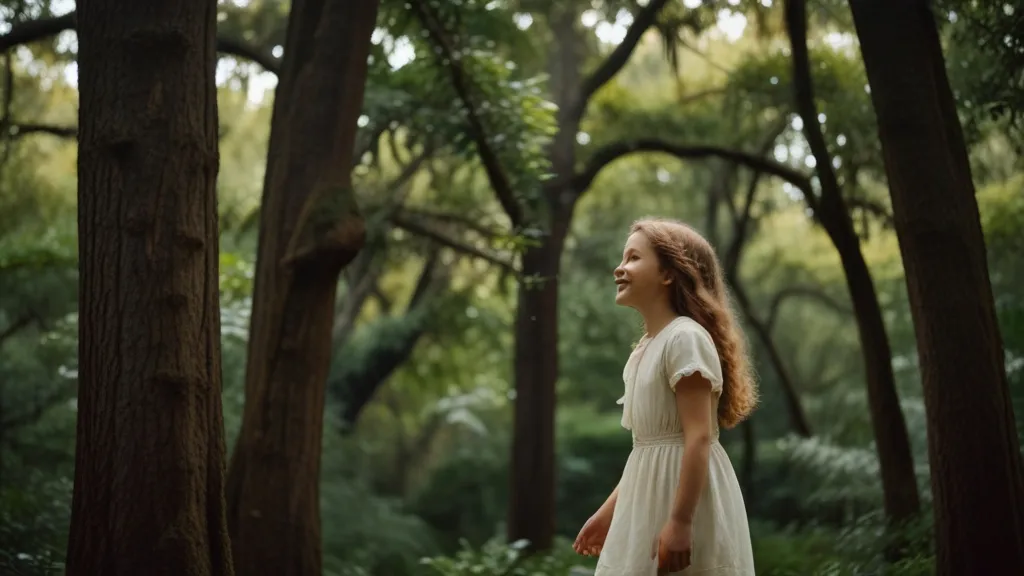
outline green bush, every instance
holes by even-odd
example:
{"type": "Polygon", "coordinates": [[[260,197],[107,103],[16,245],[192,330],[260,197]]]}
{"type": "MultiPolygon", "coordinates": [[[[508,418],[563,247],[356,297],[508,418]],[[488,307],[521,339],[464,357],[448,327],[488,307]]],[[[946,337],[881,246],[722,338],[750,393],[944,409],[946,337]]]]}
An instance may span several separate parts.
{"type": "Polygon", "coordinates": [[[462,542],[462,549],[452,556],[442,556],[422,559],[422,564],[431,570],[427,573],[437,576],[569,576],[574,567],[581,567],[586,564],[581,557],[573,552],[569,543],[561,540],[557,542],[552,552],[548,554],[528,555],[523,554],[527,544],[524,540],[508,544],[496,538],[488,541],[476,550],[466,542],[462,542]]]}
{"type": "Polygon", "coordinates": [[[71,480],[67,478],[52,479],[33,472],[26,481],[14,483],[0,490],[0,543],[0,573],[15,576],[48,576],[62,572],[61,565],[63,561],[70,518],[71,480]]]}

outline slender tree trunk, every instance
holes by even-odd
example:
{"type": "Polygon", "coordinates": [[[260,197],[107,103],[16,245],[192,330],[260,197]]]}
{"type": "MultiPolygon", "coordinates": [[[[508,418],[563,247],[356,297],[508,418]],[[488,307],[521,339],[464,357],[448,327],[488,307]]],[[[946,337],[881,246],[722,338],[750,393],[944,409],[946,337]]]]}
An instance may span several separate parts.
{"type": "Polygon", "coordinates": [[[741,423],[744,449],[740,476],[744,490],[744,497],[747,509],[750,510],[755,506],[756,499],[758,495],[755,489],[755,474],[757,459],[757,445],[755,428],[752,419],[748,418],[741,423]]]}
{"type": "Polygon", "coordinates": [[[571,208],[553,215],[549,233],[540,245],[527,250],[522,257],[522,274],[524,279],[537,278],[536,282],[524,280],[519,289],[515,329],[514,373],[516,394],[512,454],[512,480],[509,514],[508,536],[510,541],[525,539],[530,541],[534,550],[546,550],[552,546],[555,532],[555,385],[558,375],[558,285],[561,257],[571,221],[571,208]]]}
{"type": "Polygon", "coordinates": [[[80,342],[79,399],[75,481],[66,573],[72,576],[196,575],[221,576],[232,574],[223,496],[224,456],[221,389],[217,216],[215,186],[218,168],[216,91],[214,86],[216,1],[202,0],[180,4],[123,0],[84,0],[78,3],[80,92],[79,131],[80,342]]]}
{"type": "MultiPolygon", "coordinates": [[[[816,109],[807,40],[806,0],[785,0],[785,19],[791,41],[795,106],[804,123],[804,132],[816,161],[816,169],[821,186],[820,199],[807,198],[839,254],[855,314],[865,367],[869,408],[880,468],[886,517],[894,526],[912,519],[920,512],[920,502],[908,432],[898,397],[891,361],[891,351],[877,294],[835,173],[816,109]]],[[[892,559],[900,553],[895,544],[887,553],[892,559]]]]}
{"type": "Polygon", "coordinates": [[[228,518],[238,573],[249,576],[320,576],[322,561],[319,490],[322,422],[337,282],[341,270],[360,252],[366,232],[352,192],[350,170],[358,117],[362,106],[370,39],[378,8],[377,0],[297,0],[292,5],[285,56],[275,102],[263,200],[246,383],[246,404],[240,433],[229,471],[228,518]]]}
{"type": "Polygon", "coordinates": [[[928,438],[935,511],[938,575],[1024,574],[1024,480],[977,204],[966,147],[948,80],[934,17],[927,2],[888,2],[861,0],[850,1],[875,107],[916,333],[928,424],[928,438]]]}

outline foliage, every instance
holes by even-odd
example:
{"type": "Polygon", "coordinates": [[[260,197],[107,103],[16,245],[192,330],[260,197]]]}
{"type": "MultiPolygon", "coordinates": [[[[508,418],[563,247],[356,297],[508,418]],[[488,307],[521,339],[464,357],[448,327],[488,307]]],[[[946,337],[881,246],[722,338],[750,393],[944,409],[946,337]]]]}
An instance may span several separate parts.
{"type": "Polygon", "coordinates": [[[474,549],[467,543],[463,542],[461,550],[453,556],[424,558],[423,563],[433,570],[429,573],[441,576],[467,576],[484,574],[498,576],[569,576],[573,567],[581,565],[580,559],[572,552],[568,542],[563,541],[556,544],[555,553],[529,556],[522,554],[528,544],[525,540],[506,544],[498,539],[491,539],[478,549],[474,549]]]}
{"type": "Polygon", "coordinates": [[[0,549],[0,572],[14,576],[50,576],[63,561],[70,518],[71,478],[65,477],[54,478],[38,471],[32,471],[17,484],[12,483],[0,488],[0,539],[4,544],[0,549]]]}
{"type": "Polygon", "coordinates": [[[979,123],[991,119],[1006,121],[1019,137],[1024,126],[1024,118],[1020,114],[1024,84],[1024,25],[1024,3],[1020,0],[1004,0],[992,2],[980,2],[968,0],[946,0],[936,3],[937,19],[944,24],[950,38],[947,50],[948,68],[955,92],[963,107],[962,115],[967,119],[969,132],[976,135],[980,128],[979,123]]]}

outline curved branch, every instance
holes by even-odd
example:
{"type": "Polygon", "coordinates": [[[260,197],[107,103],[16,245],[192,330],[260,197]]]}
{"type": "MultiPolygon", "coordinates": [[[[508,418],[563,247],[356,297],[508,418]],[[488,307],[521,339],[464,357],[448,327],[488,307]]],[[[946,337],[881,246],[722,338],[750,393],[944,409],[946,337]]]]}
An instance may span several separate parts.
{"type": "Polygon", "coordinates": [[[251,61],[261,66],[266,71],[278,75],[280,70],[281,59],[273,55],[271,51],[264,48],[247,44],[240,40],[233,38],[218,36],[216,40],[216,48],[219,53],[225,54],[251,61]]]}
{"type": "Polygon", "coordinates": [[[770,305],[768,316],[766,323],[768,330],[772,330],[777,320],[779,311],[782,305],[785,301],[794,297],[805,297],[816,301],[836,312],[840,314],[853,314],[852,309],[836,300],[821,290],[808,286],[789,286],[778,291],[775,295],[770,305]]]}
{"type": "Polygon", "coordinates": [[[608,82],[626,65],[641,39],[646,32],[655,22],[660,11],[667,4],[668,0],[650,0],[646,6],[637,13],[627,30],[622,40],[600,65],[588,76],[582,82],[579,93],[570,117],[574,123],[578,123],[582,116],[591,97],[603,86],[608,82]]]}
{"type": "Polygon", "coordinates": [[[862,210],[864,212],[875,216],[880,219],[883,225],[890,229],[894,229],[894,220],[891,211],[881,203],[866,198],[845,198],[845,203],[849,208],[862,210]]]}
{"type": "Polygon", "coordinates": [[[814,197],[809,178],[799,171],[769,158],[762,157],[752,153],[711,145],[690,145],[674,144],[658,139],[640,139],[631,141],[621,141],[605,146],[593,154],[584,169],[572,178],[571,187],[577,191],[587,189],[601,170],[616,160],[629,154],[647,152],[659,152],[674,156],[682,160],[701,159],[713,157],[722,158],[758,171],[778,177],[799,189],[805,196],[814,197]]]}
{"type": "Polygon", "coordinates": [[[447,247],[455,251],[489,262],[518,277],[518,272],[513,264],[499,257],[461,241],[447,236],[425,225],[421,224],[410,218],[405,218],[397,214],[389,218],[394,225],[411,233],[433,241],[440,245],[447,247]]]}
{"type": "MultiPolygon", "coordinates": [[[[76,26],[76,11],[71,11],[65,15],[28,21],[15,25],[6,34],[0,35],[0,52],[4,52],[16,46],[46,39],[68,30],[74,30],[76,26]]],[[[231,38],[217,37],[217,50],[222,53],[253,61],[263,67],[266,71],[277,74],[279,70],[280,59],[272,55],[270,51],[249,45],[237,39],[231,38]]]]}

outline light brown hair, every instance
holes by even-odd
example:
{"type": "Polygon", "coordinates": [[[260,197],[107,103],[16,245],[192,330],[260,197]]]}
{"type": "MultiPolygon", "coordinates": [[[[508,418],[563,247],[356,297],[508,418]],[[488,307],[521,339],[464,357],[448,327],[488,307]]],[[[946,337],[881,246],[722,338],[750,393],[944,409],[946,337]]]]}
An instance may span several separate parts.
{"type": "Polygon", "coordinates": [[[745,338],[733,311],[721,266],[711,244],[691,227],[679,221],[659,218],[645,218],[633,223],[630,233],[642,232],[650,243],[657,256],[662,270],[670,276],[671,304],[677,314],[693,319],[708,331],[717,349],[721,364],[724,381],[718,408],[719,426],[731,428],[747,418],[757,404],[757,383],[753,372],[745,338]]]}

